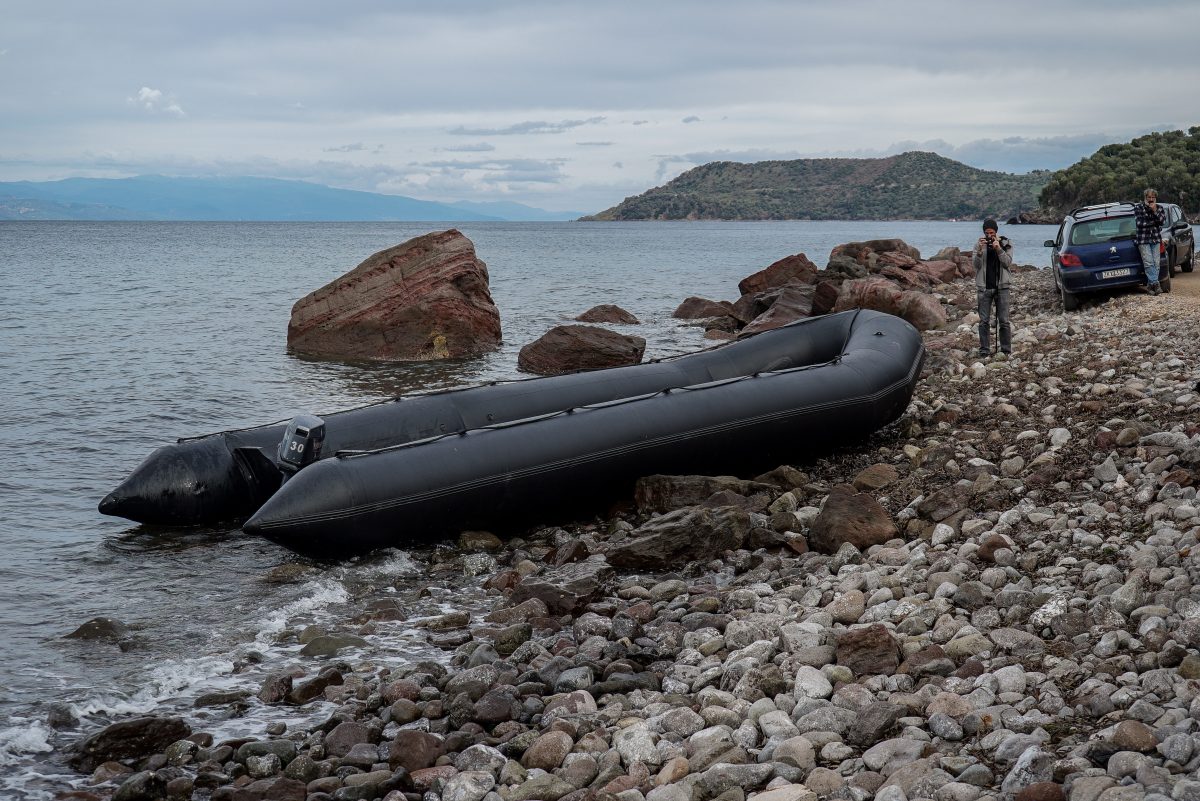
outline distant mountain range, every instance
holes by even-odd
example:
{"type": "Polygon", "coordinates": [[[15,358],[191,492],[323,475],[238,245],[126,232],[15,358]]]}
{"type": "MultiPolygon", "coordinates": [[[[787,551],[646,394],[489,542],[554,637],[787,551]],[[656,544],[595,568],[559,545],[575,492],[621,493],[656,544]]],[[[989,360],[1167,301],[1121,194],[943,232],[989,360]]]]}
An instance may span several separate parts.
{"type": "Polygon", "coordinates": [[[466,202],[447,204],[419,200],[408,197],[332,188],[307,182],[251,177],[225,178],[184,178],[157,176],[142,176],[120,179],[74,178],[48,182],[0,182],[0,220],[123,220],[204,221],[545,221],[578,219],[582,212],[555,212],[511,202],[466,202]]]}
{"type": "Polygon", "coordinates": [[[733,220],[834,219],[903,219],[1006,218],[1039,208],[1038,193],[1051,177],[1048,170],[1019,175],[976,169],[930,152],[910,152],[891,157],[870,159],[803,159],[749,163],[714,162],[691,169],[664,185],[649,190],[584,220],[652,220],[697,219],[733,220]]]}

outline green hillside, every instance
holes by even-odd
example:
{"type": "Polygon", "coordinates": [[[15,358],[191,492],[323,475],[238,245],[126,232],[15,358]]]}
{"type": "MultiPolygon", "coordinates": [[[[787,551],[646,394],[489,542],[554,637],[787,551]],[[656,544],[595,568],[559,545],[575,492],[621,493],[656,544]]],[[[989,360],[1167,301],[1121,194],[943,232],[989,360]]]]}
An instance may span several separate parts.
{"type": "Polygon", "coordinates": [[[656,187],[584,220],[661,220],[688,219],[763,220],[802,219],[935,219],[995,217],[1005,218],[1038,208],[1038,194],[1050,176],[1046,171],[1020,175],[976,169],[932,153],[912,152],[881,159],[805,159],[751,163],[713,162],[690,170],[663,186],[656,187]]]}
{"type": "Polygon", "coordinates": [[[1047,209],[1062,213],[1079,206],[1118,200],[1140,200],[1145,188],[1154,187],[1162,201],[1180,204],[1190,215],[1200,212],[1200,126],[1193,126],[1187,131],[1157,132],[1137,138],[1128,143],[1106,145],[1091,156],[1066,169],[1055,172],[1040,194],[1041,204],[1047,209]]]}

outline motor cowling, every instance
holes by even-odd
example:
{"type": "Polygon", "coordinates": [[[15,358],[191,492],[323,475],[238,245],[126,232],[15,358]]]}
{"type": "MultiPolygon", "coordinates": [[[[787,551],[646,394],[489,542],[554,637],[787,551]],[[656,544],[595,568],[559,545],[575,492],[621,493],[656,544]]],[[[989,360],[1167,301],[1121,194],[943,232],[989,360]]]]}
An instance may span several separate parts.
{"type": "Polygon", "coordinates": [[[306,466],[316,461],[320,458],[325,436],[325,424],[322,419],[313,415],[299,415],[290,420],[278,450],[279,468],[283,471],[285,480],[306,466]]]}

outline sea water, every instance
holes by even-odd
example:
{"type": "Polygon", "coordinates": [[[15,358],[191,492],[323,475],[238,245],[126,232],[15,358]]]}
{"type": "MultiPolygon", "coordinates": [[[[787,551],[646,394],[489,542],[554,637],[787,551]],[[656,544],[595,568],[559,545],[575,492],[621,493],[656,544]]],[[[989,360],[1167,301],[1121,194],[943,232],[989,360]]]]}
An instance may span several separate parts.
{"type": "MultiPolygon", "coordinates": [[[[285,350],[291,304],[380,250],[449,225],[442,223],[162,223],[0,222],[0,379],[4,388],[0,431],[0,797],[47,798],[79,778],[63,765],[60,748],[126,714],[177,713],[218,737],[261,736],[268,720],[303,725],[321,717],[321,705],[283,710],[249,701],[234,712],[192,706],[204,692],[257,690],[266,675],[294,665],[314,669],[287,633],[305,625],[336,627],[362,598],[391,593],[408,609],[409,620],[376,629],[365,657],[380,665],[447,656],[428,644],[414,622],[452,609],[485,610],[490,601],[473,581],[431,586],[422,568],[428,552],[393,550],[344,563],[306,563],[278,546],[228,527],[157,529],[99,515],[95,504],[156,447],[182,437],[339,410],[412,392],[515,377],[519,347],[599,303],[617,304],[639,317],[640,325],[611,327],[646,338],[648,359],[705,347],[701,329],[669,316],[686,296],[737,300],[737,282],[781,257],[802,252],[822,267],[835,244],[899,236],[928,257],[946,245],[969,247],[981,233],[977,223],[878,222],[466,223],[459,225],[489,268],[492,294],[501,314],[504,342],[500,350],[480,359],[420,364],[352,364],[296,358],[285,350]],[[121,644],[64,638],[97,615],[117,619],[131,629],[121,644]],[[303,569],[293,581],[274,580],[274,568],[299,562],[303,569]]],[[[1045,267],[1050,226],[1004,226],[1019,262],[1045,267]]]]}

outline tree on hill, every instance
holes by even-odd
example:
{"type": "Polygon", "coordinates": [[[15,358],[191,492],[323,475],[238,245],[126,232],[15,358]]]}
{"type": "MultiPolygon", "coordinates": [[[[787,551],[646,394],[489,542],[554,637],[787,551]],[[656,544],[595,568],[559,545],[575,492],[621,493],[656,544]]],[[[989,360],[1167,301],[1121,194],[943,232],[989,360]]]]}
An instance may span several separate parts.
{"type": "Polygon", "coordinates": [[[1126,144],[1109,144],[1072,166],[1054,173],[1038,197],[1043,208],[1059,213],[1064,213],[1075,207],[1119,200],[1139,200],[1145,188],[1154,187],[1163,201],[1177,203],[1189,214],[1200,213],[1200,126],[1193,126],[1186,132],[1179,130],[1153,133],[1137,138],[1126,144]]]}
{"type": "Polygon", "coordinates": [[[653,220],[698,219],[753,220],[811,219],[937,219],[1009,216],[1038,208],[1037,194],[1050,175],[1046,171],[1017,175],[976,169],[933,153],[911,152],[880,159],[803,159],[749,163],[715,162],[693,168],[664,185],[626,199],[620,204],[585,220],[653,220]]]}

